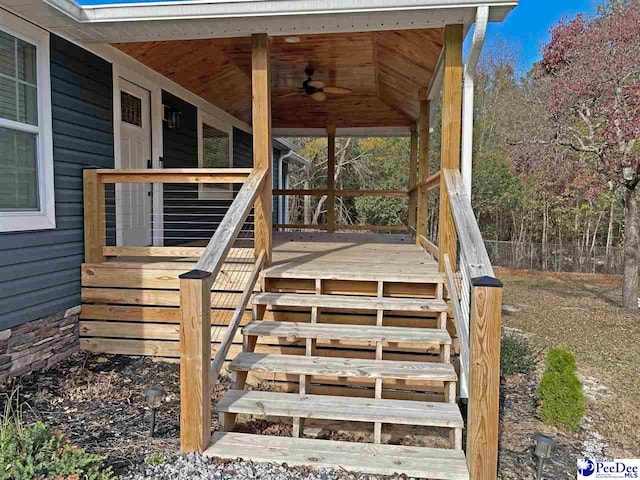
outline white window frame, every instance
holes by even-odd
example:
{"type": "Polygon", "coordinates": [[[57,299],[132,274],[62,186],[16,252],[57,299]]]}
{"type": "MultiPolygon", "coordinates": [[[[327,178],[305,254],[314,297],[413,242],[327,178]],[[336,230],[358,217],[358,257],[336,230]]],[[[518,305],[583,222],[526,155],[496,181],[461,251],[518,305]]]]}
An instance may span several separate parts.
{"type": "MultiPolygon", "coordinates": [[[[229,156],[227,164],[228,168],[233,168],[233,126],[215,117],[198,108],[197,113],[198,160],[198,168],[204,168],[203,124],[206,124],[218,130],[227,134],[229,139],[229,156]]],[[[199,199],[224,200],[229,200],[233,199],[233,184],[227,187],[217,184],[199,184],[198,189],[199,199]]]]}
{"type": "Polygon", "coordinates": [[[51,229],[56,228],[52,128],[50,72],[49,33],[38,27],[8,13],[0,11],[0,30],[5,32],[29,43],[36,46],[37,70],[38,126],[0,118],[0,127],[37,134],[37,167],[39,210],[31,211],[0,212],[0,232],[9,232],[51,229]]]}

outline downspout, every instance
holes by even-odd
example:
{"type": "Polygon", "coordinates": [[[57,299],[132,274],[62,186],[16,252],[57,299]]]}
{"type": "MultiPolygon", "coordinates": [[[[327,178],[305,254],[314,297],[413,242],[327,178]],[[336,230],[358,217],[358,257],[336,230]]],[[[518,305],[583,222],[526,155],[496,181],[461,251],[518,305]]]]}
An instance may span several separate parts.
{"type": "Polygon", "coordinates": [[[486,33],[489,14],[489,6],[483,6],[477,8],[474,34],[471,47],[464,66],[463,79],[464,83],[463,90],[462,137],[462,147],[461,172],[465,188],[471,198],[472,177],[473,135],[474,111],[474,89],[475,71],[486,37],[486,33]]]}

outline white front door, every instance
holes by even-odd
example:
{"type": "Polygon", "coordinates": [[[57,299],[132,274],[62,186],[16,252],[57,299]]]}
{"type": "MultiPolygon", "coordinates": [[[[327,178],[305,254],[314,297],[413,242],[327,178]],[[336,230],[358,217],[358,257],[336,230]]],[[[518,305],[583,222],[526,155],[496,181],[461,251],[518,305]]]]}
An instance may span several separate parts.
{"type": "MultiPolygon", "coordinates": [[[[121,115],[121,152],[119,169],[142,169],[149,168],[151,156],[151,130],[150,95],[149,91],[124,79],[120,79],[121,115]]],[[[116,184],[117,244],[124,246],[148,246],[152,244],[152,184],[116,184]]]]}

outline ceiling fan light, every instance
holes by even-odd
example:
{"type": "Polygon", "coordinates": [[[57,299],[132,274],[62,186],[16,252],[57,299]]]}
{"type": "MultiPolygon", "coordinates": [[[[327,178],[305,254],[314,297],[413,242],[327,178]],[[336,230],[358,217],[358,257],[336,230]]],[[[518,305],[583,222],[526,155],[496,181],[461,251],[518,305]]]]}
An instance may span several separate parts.
{"type": "Polygon", "coordinates": [[[322,101],[326,100],[326,96],[324,92],[319,91],[312,94],[311,93],[311,98],[317,101],[322,101]]]}

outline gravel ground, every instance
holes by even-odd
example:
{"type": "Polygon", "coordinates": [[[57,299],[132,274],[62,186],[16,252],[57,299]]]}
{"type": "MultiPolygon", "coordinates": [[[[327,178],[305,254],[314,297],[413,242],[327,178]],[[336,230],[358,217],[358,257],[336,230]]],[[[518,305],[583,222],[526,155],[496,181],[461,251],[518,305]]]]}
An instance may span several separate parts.
{"type": "Polygon", "coordinates": [[[385,477],[353,474],[345,471],[332,470],[323,468],[313,469],[302,467],[291,467],[269,463],[256,463],[244,461],[221,462],[213,461],[197,454],[189,454],[172,456],[159,465],[140,465],[131,472],[121,477],[121,480],[216,480],[223,479],[246,480],[275,480],[366,480],[400,478],[398,477],[385,477]]]}

